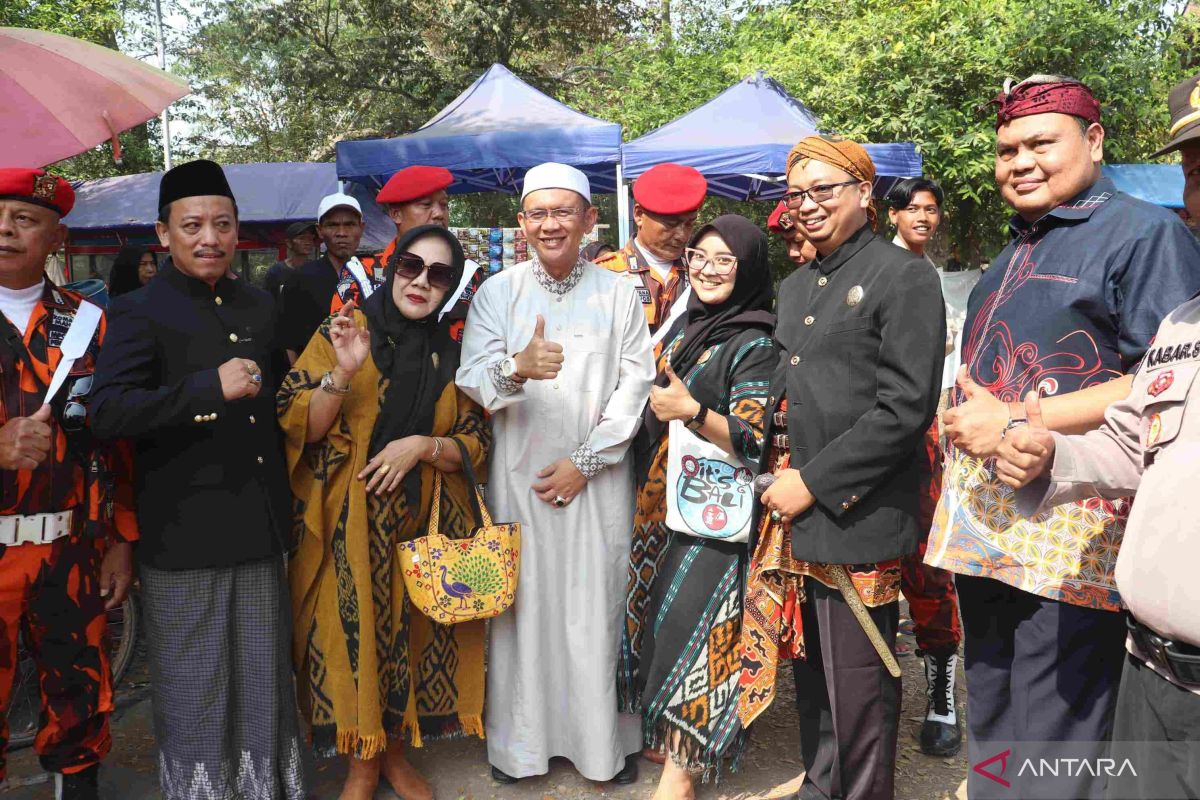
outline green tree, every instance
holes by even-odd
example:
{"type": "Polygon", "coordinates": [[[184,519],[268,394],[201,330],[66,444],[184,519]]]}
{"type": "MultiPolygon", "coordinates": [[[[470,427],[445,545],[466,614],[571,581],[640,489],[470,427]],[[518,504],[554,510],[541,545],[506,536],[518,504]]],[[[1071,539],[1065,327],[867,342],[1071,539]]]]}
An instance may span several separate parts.
{"type": "Polygon", "coordinates": [[[1197,20],[1177,15],[1159,0],[977,0],[971,3],[948,3],[935,0],[802,0],[770,11],[739,26],[729,53],[742,72],[761,66],[817,112],[825,129],[867,141],[916,141],[929,174],[946,188],[950,239],[972,261],[994,252],[1003,240],[1006,212],[993,185],[994,112],[987,107],[1006,77],[1022,78],[1035,73],[1067,74],[1086,82],[1101,98],[1106,132],[1106,159],[1112,163],[1143,160],[1164,141],[1167,119],[1165,97],[1171,86],[1186,75],[1184,54],[1197,20]]]}

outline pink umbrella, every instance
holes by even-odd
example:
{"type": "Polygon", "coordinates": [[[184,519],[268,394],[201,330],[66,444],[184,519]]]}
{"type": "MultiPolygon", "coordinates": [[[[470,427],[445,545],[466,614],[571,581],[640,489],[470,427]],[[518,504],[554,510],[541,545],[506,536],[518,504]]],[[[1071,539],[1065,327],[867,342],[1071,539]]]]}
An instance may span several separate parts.
{"type": "Polygon", "coordinates": [[[172,102],[191,93],[187,83],[163,71],[111,49],[68,36],[24,28],[0,27],[0,166],[40,167],[84,152],[157,115],[172,102]]]}

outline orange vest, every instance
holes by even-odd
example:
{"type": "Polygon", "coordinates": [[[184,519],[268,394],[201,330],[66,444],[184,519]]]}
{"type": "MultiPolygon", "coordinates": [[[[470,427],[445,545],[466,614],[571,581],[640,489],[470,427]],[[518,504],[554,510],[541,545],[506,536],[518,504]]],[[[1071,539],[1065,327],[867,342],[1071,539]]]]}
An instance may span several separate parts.
{"type": "Polygon", "coordinates": [[[636,291],[643,305],[648,325],[652,335],[669,314],[671,307],[687,284],[686,271],[681,262],[675,263],[665,284],[658,274],[643,260],[632,239],[620,250],[607,254],[596,261],[598,265],[610,271],[635,275],[639,280],[635,284],[636,291]]]}

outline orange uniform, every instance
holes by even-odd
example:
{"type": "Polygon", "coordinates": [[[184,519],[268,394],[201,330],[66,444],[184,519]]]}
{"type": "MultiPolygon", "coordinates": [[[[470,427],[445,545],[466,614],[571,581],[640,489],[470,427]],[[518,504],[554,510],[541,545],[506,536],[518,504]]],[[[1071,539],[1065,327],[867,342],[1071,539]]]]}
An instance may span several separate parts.
{"type": "Polygon", "coordinates": [[[621,250],[606,254],[596,261],[598,265],[613,272],[628,273],[638,278],[636,291],[642,303],[652,335],[669,316],[671,307],[687,285],[686,269],[681,261],[675,262],[665,283],[645,261],[632,239],[621,250]]]}
{"type": "MultiPolygon", "coordinates": [[[[125,443],[101,443],[94,438],[88,426],[88,399],[97,355],[106,330],[102,317],[86,353],[75,362],[67,380],[51,404],[52,454],[46,463],[33,470],[0,470],[0,519],[70,512],[69,534],[48,543],[27,539],[24,543],[0,545],[0,780],[4,777],[3,753],[9,735],[4,715],[11,697],[19,633],[24,626],[38,668],[44,717],[34,745],[45,770],[70,774],[97,765],[111,747],[107,716],[113,710],[111,677],[105,647],[106,617],[100,592],[100,563],[109,541],[135,541],[138,529],[133,508],[131,451],[125,443]]],[[[59,348],[82,300],[81,295],[56,287],[47,278],[40,303],[35,306],[23,335],[3,316],[0,321],[0,426],[12,418],[32,416],[39,408],[62,354],[59,348]]],[[[35,526],[21,525],[20,535],[41,539],[52,526],[44,521],[35,526]]]]}

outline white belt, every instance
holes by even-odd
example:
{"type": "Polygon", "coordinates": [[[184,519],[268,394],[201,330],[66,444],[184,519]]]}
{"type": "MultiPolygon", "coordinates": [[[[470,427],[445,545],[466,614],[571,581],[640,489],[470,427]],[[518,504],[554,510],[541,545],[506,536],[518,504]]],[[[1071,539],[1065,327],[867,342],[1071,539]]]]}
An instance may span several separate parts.
{"type": "Polygon", "coordinates": [[[73,510],[54,513],[45,513],[29,515],[16,515],[0,516],[0,544],[11,546],[25,544],[48,544],[71,533],[72,527],[73,510]]]}

